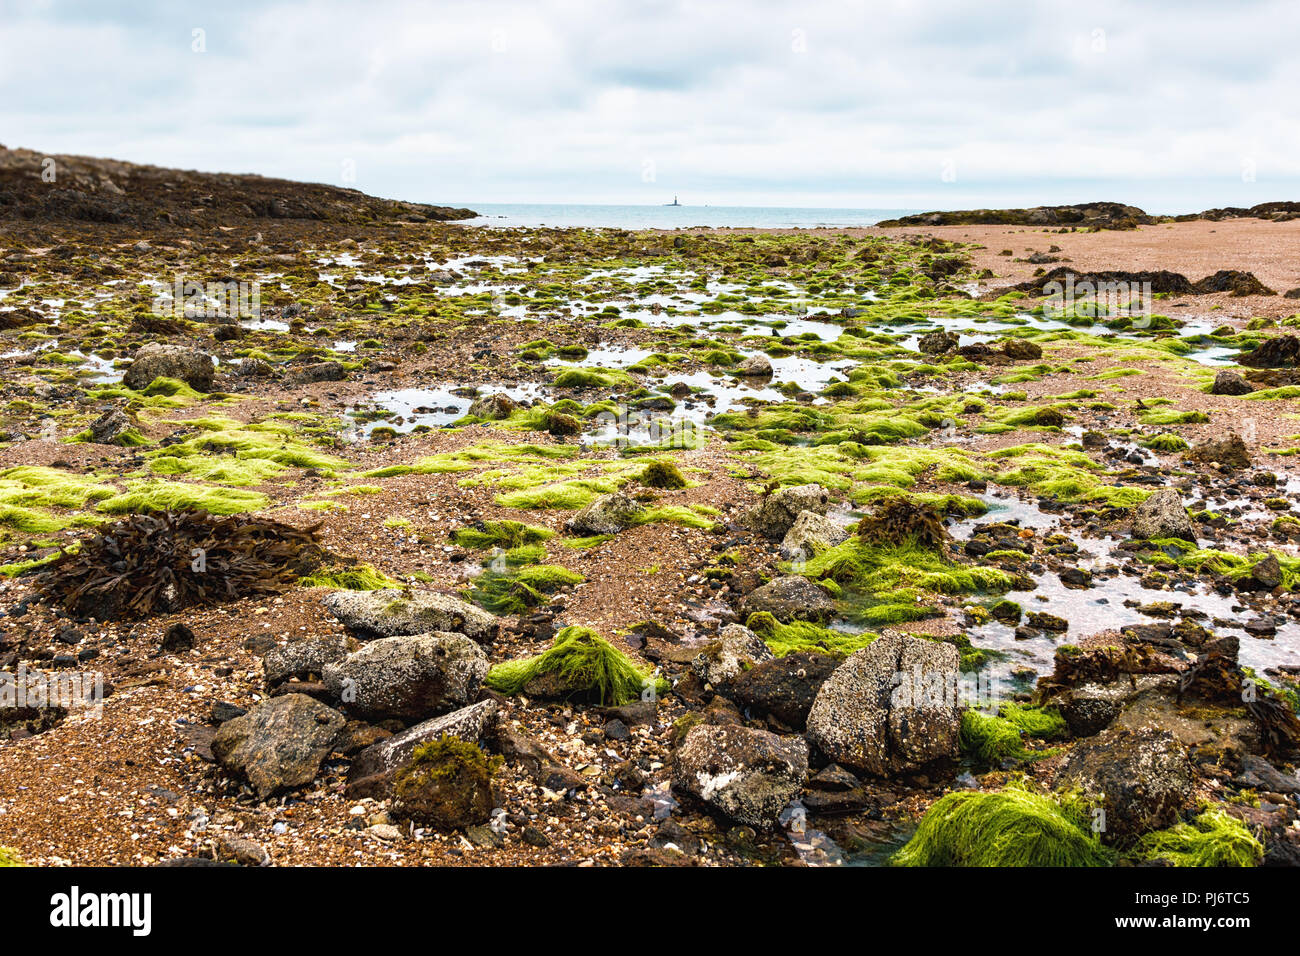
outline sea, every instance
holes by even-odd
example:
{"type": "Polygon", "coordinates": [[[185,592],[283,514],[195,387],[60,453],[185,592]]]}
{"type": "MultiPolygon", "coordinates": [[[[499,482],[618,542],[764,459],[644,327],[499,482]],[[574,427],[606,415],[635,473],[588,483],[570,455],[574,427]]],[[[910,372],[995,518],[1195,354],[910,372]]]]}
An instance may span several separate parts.
{"type": "Polygon", "coordinates": [[[477,218],[462,221],[467,224],[491,227],[608,227],[635,230],[704,227],[726,227],[767,229],[870,226],[882,220],[923,211],[912,209],[871,209],[682,205],[512,204],[466,202],[461,204],[482,214],[477,218]]]}

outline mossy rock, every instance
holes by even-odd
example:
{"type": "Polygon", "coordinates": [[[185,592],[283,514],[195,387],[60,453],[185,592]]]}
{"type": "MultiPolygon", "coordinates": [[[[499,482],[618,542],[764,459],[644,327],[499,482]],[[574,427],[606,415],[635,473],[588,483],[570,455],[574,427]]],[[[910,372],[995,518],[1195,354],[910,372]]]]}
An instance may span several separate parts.
{"type": "Polygon", "coordinates": [[[395,809],[400,815],[417,823],[442,829],[457,829],[487,822],[494,804],[491,784],[493,775],[500,765],[501,757],[489,758],[476,744],[445,736],[422,745],[415,750],[410,761],[399,770],[394,781],[395,809]]]}
{"type": "Polygon", "coordinates": [[[655,460],[648,463],[639,478],[642,484],[652,488],[671,490],[685,488],[688,483],[678,467],[673,462],[665,460],[655,460]]]}

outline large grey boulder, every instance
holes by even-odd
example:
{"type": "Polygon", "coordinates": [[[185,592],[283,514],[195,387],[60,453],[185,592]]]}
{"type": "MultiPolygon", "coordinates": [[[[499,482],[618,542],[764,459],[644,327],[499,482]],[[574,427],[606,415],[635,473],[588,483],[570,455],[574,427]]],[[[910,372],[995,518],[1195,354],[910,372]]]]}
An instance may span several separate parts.
{"type": "Polygon", "coordinates": [[[329,755],[346,724],[346,719],[337,711],[305,695],[287,694],[258,704],[246,714],[226,721],[217,730],[211,745],[212,754],[223,768],[247,779],[263,800],[272,794],[310,783],[315,777],[323,760],[329,755]]]}
{"type": "Polygon", "coordinates": [[[1171,488],[1164,488],[1157,491],[1136,507],[1132,527],[1132,536],[1137,539],[1177,538],[1196,543],[1195,532],[1189,515],[1178,492],[1171,488]]]}
{"type": "Polygon", "coordinates": [[[825,515],[830,502],[829,492],[818,483],[780,488],[763,497],[756,506],[741,516],[740,523],[750,530],[774,540],[781,540],[788,533],[800,514],[805,511],[820,515],[825,515]]]}
{"type": "Polygon", "coordinates": [[[1124,842],[1143,833],[1173,825],[1192,804],[1193,770],[1184,748],[1170,732],[1149,727],[1135,730],[1114,728],[1077,743],[1055,781],[1058,788],[1077,789],[1100,805],[1105,811],[1103,838],[1110,842],[1124,842]]]}
{"type": "Polygon", "coordinates": [[[336,590],[324,598],[324,606],[349,628],[364,634],[387,637],[443,631],[460,633],[482,643],[490,642],[497,635],[498,621],[494,616],[480,608],[454,597],[434,592],[407,592],[390,589],[371,591],[336,590]]]}
{"type": "Polygon", "coordinates": [[[807,736],[831,761],[881,777],[922,768],[933,762],[957,758],[960,721],[956,691],[960,656],[953,645],[897,634],[884,636],[847,658],[820,687],[807,717],[807,736]]]}
{"type": "Polygon", "coordinates": [[[132,363],[125,372],[124,383],[129,389],[144,389],[157,378],[162,377],[181,380],[198,391],[209,391],[212,385],[215,369],[211,356],[199,350],[182,346],[151,343],[141,347],[134,355],[132,363]]]}
{"type": "Polygon", "coordinates": [[[673,786],[693,794],[740,824],[765,828],[774,826],[780,813],[801,790],[807,777],[808,765],[808,744],[799,737],[780,737],[769,732],[732,724],[706,725],[691,728],[675,755],[673,771],[673,786]]]}
{"type": "Polygon", "coordinates": [[[346,657],[348,653],[346,638],[341,633],[312,636],[292,641],[285,645],[272,648],[263,658],[264,675],[268,685],[274,685],[294,677],[303,678],[321,674],[325,666],[346,657]]]}
{"type": "Polygon", "coordinates": [[[812,511],[802,511],[798,515],[790,529],[783,538],[779,549],[782,556],[790,560],[805,561],[847,540],[849,536],[848,530],[825,516],[812,511]]]}
{"type": "Polygon", "coordinates": [[[326,688],[341,700],[346,711],[367,720],[398,719],[419,719],[466,705],[473,701],[490,666],[481,647],[463,635],[449,632],[435,632],[428,634],[385,638],[369,643],[343,660],[326,666],[322,676],[326,688]]]}
{"type": "Polygon", "coordinates": [[[380,777],[390,781],[392,775],[410,760],[415,749],[424,743],[447,737],[452,737],[469,743],[480,744],[492,735],[500,711],[495,700],[488,699],[425,721],[365,748],[354,757],[349,773],[350,784],[368,778],[380,777]]]}
{"type": "Polygon", "coordinates": [[[614,534],[633,526],[644,513],[644,507],[633,498],[620,492],[602,496],[592,501],[566,522],[566,530],[579,535],[597,535],[614,534]]]}
{"type": "Polygon", "coordinates": [[[834,615],[834,603],[824,590],[807,578],[797,575],[787,575],[775,579],[751,592],[742,599],[738,607],[738,614],[743,621],[752,613],[765,612],[771,613],[778,621],[827,621],[834,615]]]}
{"type": "Polygon", "coordinates": [[[762,639],[747,628],[737,624],[731,624],[721,628],[718,641],[692,660],[692,668],[706,684],[719,686],[739,676],[750,667],[773,658],[773,653],[762,639]]]}

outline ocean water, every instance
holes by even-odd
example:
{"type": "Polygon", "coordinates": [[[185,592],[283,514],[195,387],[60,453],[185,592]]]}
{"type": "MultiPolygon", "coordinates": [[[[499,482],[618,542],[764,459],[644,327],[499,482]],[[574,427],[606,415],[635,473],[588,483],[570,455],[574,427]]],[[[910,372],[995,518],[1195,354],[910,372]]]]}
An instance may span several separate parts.
{"type": "Polygon", "coordinates": [[[482,214],[479,218],[464,221],[471,225],[503,227],[608,227],[632,229],[671,229],[696,227],[803,228],[868,226],[882,220],[918,212],[922,210],[772,207],[629,205],[517,204],[479,203],[467,202],[462,204],[482,214]]]}

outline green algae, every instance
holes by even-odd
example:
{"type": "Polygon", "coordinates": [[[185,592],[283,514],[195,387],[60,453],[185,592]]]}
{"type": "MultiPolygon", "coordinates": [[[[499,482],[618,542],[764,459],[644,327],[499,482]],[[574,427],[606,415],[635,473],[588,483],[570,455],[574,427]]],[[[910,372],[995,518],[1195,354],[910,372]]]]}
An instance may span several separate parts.
{"type": "Polygon", "coordinates": [[[554,536],[554,532],[546,528],[511,520],[488,520],[473,526],[457,529],[451,533],[450,540],[457,545],[477,549],[493,547],[511,549],[527,545],[545,542],[554,536]]]}
{"type": "Polygon", "coordinates": [[[663,692],[667,690],[666,682],[656,679],[592,629],[579,626],[569,626],[557,633],[550,648],[535,657],[501,663],[491,668],[484,682],[489,689],[508,695],[520,694],[534,680],[551,675],[568,698],[579,698],[605,706],[620,706],[641,698],[646,691],[663,692]]]}
{"type": "Polygon", "coordinates": [[[323,587],[345,590],[367,591],[402,588],[402,583],[378,571],[369,564],[362,564],[354,566],[325,569],[299,578],[298,583],[305,587],[323,587]]]}
{"type": "Polygon", "coordinates": [[[1057,737],[1065,735],[1065,722],[1058,712],[1022,707],[1013,703],[1003,704],[996,716],[982,713],[973,709],[963,710],[959,734],[959,743],[962,751],[971,757],[980,768],[997,769],[1012,765],[1023,765],[1056,754],[1056,749],[1033,751],[1024,746],[1024,737],[1057,737]]]}
{"type": "Polygon", "coordinates": [[[638,480],[644,485],[652,488],[669,490],[685,488],[689,483],[675,463],[664,459],[657,459],[648,463],[638,476],[638,480]]]}
{"type": "Polygon", "coordinates": [[[746,622],[748,628],[763,639],[776,656],[784,656],[791,653],[812,651],[837,656],[846,656],[869,645],[878,635],[870,632],[850,633],[835,630],[805,621],[779,622],[770,612],[757,612],[750,615],[746,622]]]}
{"type": "Polygon", "coordinates": [[[1254,867],[1262,861],[1265,847],[1247,828],[1242,821],[1219,808],[1208,807],[1190,822],[1180,822],[1169,828],[1144,835],[1139,842],[1137,850],[1141,859],[1162,861],[1180,867],[1254,867]]]}
{"type": "Polygon", "coordinates": [[[549,596],[563,587],[576,585],[585,581],[584,576],[560,566],[526,563],[523,567],[513,570],[502,571],[488,570],[475,579],[473,586],[465,591],[466,597],[486,610],[498,614],[521,614],[546,603],[549,596]]]}
{"type": "Polygon", "coordinates": [[[214,515],[228,515],[265,508],[270,504],[270,499],[265,495],[240,489],[158,481],[137,481],[129,483],[127,491],[101,501],[98,506],[99,511],[109,514],[120,514],[165,511],[204,511],[214,515]]]}
{"type": "Polygon", "coordinates": [[[890,592],[905,588],[950,595],[983,592],[1006,592],[1016,583],[1012,576],[996,568],[958,564],[948,560],[936,551],[911,544],[879,546],[855,537],[816,556],[803,564],[800,573],[812,579],[828,578],[841,584],[854,586],[872,593],[890,592]]]}
{"type": "Polygon", "coordinates": [[[72,510],[84,508],[88,503],[110,499],[117,494],[117,489],[84,476],[72,475],[58,469],[36,466],[20,466],[0,471],[0,525],[28,534],[44,534],[61,530],[75,523],[85,523],[85,518],[53,513],[51,509],[72,510]]]}
{"type": "Polygon", "coordinates": [[[948,793],[928,809],[912,838],[890,861],[897,866],[946,866],[1007,867],[1042,866],[1058,867],[1107,866],[1113,857],[1091,830],[1086,808],[1073,800],[1036,793],[1019,784],[1010,784],[998,792],[963,791],[948,793]]]}

